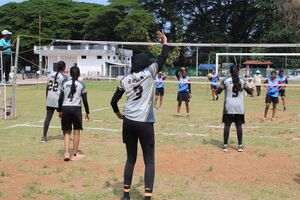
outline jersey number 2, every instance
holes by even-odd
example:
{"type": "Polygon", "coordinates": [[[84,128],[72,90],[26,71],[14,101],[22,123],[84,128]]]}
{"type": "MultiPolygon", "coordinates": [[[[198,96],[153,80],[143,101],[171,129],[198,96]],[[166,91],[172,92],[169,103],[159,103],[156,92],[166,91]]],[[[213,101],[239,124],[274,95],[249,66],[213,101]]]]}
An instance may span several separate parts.
{"type": "Polygon", "coordinates": [[[52,80],[50,80],[48,86],[48,91],[53,90],[55,93],[57,91],[58,87],[58,82],[55,81],[54,83],[52,80]]]}
{"type": "Polygon", "coordinates": [[[133,88],[133,89],[136,94],[137,97],[132,100],[137,100],[141,98],[142,96],[143,91],[143,87],[140,85],[136,86],[133,88]]]}

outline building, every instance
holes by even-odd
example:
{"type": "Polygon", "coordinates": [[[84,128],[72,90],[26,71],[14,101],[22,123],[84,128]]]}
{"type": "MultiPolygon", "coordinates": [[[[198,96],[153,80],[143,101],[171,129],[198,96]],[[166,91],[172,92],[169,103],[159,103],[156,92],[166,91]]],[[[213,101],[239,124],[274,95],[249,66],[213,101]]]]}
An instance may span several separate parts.
{"type": "Polygon", "coordinates": [[[246,67],[246,74],[244,74],[248,77],[249,76],[251,76],[256,73],[255,72],[256,70],[260,70],[263,76],[266,76],[267,74],[267,72],[273,64],[271,61],[260,61],[252,60],[248,60],[243,63],[246,67]]]}
{"type": "Polygon", "coordinates": [[[131,50],[120,48],[116,45],[106,45],[84,44],[67,44],[69,45],[61,46],[54,45],[48,46],[34,46],[34,53],[42,56],[44,61],[45,69],[47,72],[51,72],[55,71],[56,63],[61,60],[65,62],[67,66],[67,72],[76,62],[79,69],[80,67],[82,77],[115,77],[126,74],[131,66],[133,51],[131,50]]]}

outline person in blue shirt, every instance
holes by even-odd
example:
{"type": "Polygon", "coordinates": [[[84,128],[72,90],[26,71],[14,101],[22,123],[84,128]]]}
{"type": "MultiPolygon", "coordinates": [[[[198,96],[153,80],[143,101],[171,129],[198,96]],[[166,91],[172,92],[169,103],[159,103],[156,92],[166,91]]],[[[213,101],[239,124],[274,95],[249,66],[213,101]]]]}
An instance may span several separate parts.
{"type": "Polygon", "coordinates": [[[190,112],[189,102],[191,98],[191,79],[186,74],[186,70],[183,66],[181,69],[176,71],[175,73],[178,81],[179,81],[178,86],[178,92],[177,99],[178,103],[177,108],[177,116],[179,116],[182,102],[183,101],[185,102],[187,115],[188,117],[190,112]]]}
{"type": "MultiPolygon", "coordinates": [[[[281,98],[283,106],[283,110],[286,111],[286,91],[285,93],[286,89],[285,91],[286,86],[285,86],[279,91],[279,95],[281,98]]],[[[280,70],[279,72],[279,76],[278,74],[277,79],[278,79],[284,84],[288,84],[288,79],[286,75],[284,74],[284,70],[280,70]]]]}
{"type": "Polygon", "coordinates": [[[283,87],[278,85],[283,83],[282,82],[282,81],[278,79],[276,75],[276,71],[271,71],[271,77],[265,80],[264,82],[265,84],[269,84],[268,86],[264,86],[267,88],[267,92],[265,101],[266,105],[265,108],[263,121],[264,120],[267,118],[268,111],[271,103],[273,103],[272,121],[274,121],[275,120],[276,108],[279,101],[278,95],[279,97],[279,92],[282,88],[283,87]]]}
{"type": "MultiPolygon", "coordinates": [[[[5,73],[5,80],[7,84],[9,80],[9,76],[11,69],[11,62],[12,48],[14,48],[14,47],[11,43],[10,37],[11,37],[12,32],[9,32],[8,30],[4,30],[1,32],[3,37],[2,38],[0,41],[0,51],[2,51],[3,72],[3,76],[5,73]]],[[[0,72],[0,79],[2,83],[2,75],[0,72]]]]}
{"type": "Polygon", "coordinates": [[[214,69],[212,69],[212,72],[210,77],[209,78],[209,79],[211,83],[211,89],[212,93],[213,101],[218,100],[218,98],[219,98],[217,93],[216,92],[217,87],[217,83],[219,80],[219,76],[220,75],[216,74],[216,70],[214,69]]]}
{"type": "Polygon", "coordinates": [[[155,93],[154,108],[158,109],[161,108],[163,100],[164,92],[164,88],[165,84],[164,81],[165,81],[167,77],[164,73],[160,71],[156,76],[155,79],[155,89],[156,87],[155,93]],[[157,105],[158,97],[160,97],[160,100],[159,107],[155,106],[157,105]]]}

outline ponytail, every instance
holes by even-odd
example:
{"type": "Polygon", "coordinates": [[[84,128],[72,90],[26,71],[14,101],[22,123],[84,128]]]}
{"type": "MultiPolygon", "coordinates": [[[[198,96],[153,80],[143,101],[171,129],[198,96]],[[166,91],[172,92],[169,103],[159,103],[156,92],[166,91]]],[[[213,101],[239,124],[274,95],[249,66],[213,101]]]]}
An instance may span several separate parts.
{"type": "Polygon", "coordinates": [[[70,101],[74,100],[73,99],[73,97],[76,91],[76,87],[75,82],[78,78],[80,75],[80,71],[78,67],[77,66],[73,66],[72,68],[71,66],[70,73],[70,74],[72,78],[72,83],[70,93],[69,92],[68,98],[72,99],[70,101]]]}
{"type": "Polygon", "coordinates": [[[243,91],[243,89],[240,82],[239,73],[239,66],[235,65],[233,65],[232,67],[231,65],[230,72],[232,78],[233,84],[233,92],[235,93],[239,93],[237,92],[243,91]]]}
{"type": "Polygon", "coordinates": [[[65,62],[61,61],[60,60],[57,64],[57,71],[54,78],[54,82],[56,82],[57,78],[57,77],[59,73],[60,72],[64,70],[66,66],[65,62]]]}

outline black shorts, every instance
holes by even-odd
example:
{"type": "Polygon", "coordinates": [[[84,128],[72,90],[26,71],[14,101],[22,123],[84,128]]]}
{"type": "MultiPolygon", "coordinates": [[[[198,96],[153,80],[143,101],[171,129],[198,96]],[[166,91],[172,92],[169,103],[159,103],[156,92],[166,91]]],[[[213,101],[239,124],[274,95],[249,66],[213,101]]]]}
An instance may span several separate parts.
{"type": "Polygon", "coordinates": [[[285,90],[279,90],[279,96],[283,97],[284,96],[285,98],[286,95],[285,90]]]}
{"type": "Polygon", "coordinates": [[[82,130],[82,114],[81,107],[71,106],[64,106],[66,107],[62,107],[62,118],[61,123],[63,132],[64,131],[71,131],[73,127],[74,130],[82,130]]]}
{"type": "Polygon", "coordinates": [[[123,143],[132,144],[136,144],[138,141],[139,140],[142,146],[143,145],[154,145],[155,142],[154,131],[153,123],[145,122],[141,122],[130,120],[124,117],[123,124],[123,129],[122,133],[123,137],[123,143]]]}
{"type": "Polygon", "coordinates": [[[49,110],[53,112],[56,110],[58,113],[58,108],[52,107],[47,106],[46,108],[47,112],[49,110]]]}
{"type": "Polygon", "coordinates": [[[222,120],[223,124],[224,122],[225,124],[234,122],[235,123],[240,123],[244,124],[245,122],[244,114],[223,114],[222,120]]]}
{"type": "Polygon", "coordinates": [[[216,90],[217,88],[217,86],[215,85],[211,85],[211,89],[212,89],[216,90]]]}
{"type": "Polygon", "coordinates": [[[156,88],[155,93],[156,96],[164,96],[164,88],[156,88]]]}
{"type": "Polygon", "coordinates": [[[190,100],[190,93],[188,92],[178,92],[177,99],[178,102],[185,101],[185,102],[189,102],[190,100]]]}
{"type": "Polygon", "coordinates": [[[265,103],[271,103],[271,102],[275,104],[278,104],[279,102],[279,98],[278,97],[274,97],[267,95],[266,96],[265,103]]]}

